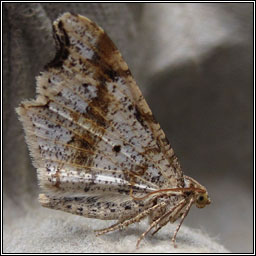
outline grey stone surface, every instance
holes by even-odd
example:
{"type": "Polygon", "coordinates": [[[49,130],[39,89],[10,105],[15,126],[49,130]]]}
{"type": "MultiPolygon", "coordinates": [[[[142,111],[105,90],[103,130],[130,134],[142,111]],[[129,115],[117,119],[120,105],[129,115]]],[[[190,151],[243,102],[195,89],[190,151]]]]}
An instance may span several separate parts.
{"type": "Polygon", "coordinates": [[[230,252],[205,233],[197,229],[193,230],[190,228],[183,226],[177,238],[177,248],[174,248],[171,242],[171,237],[177,225],[169,225],[156,236],[147,236],[141,243],[139,249],[136,249],[136,243],[138,238],[148,227],[146,220],[139,224],[135,224],[124,230],[105,235],[96,238],[93,230],[110,226],[114,222],[91,219],[86,219],[82,217],[35,206],[29,208],[29,212],[15,221],[11,221],[9,225],[5,225],[4,232],[4,247],[3,249],[5,253],[99,253],[192,253],[226,253],[230,252]]]}
{"type": "MultiPolygon", "coordinates": [[[[35,98],[35,77],[52,58],[55,53],[50,23],[60,14],[66,11],[70,11],[88,16],[104,28],[121,51],[152,109],[156,118],[164,129],[183,167],[185,173],[193,177],[207,187],[213,203],[203,210],[192,209],[184,224],[206,231],[196,236],[198,232],[182,227],[180,237],[183,252],[194,249],[199,252],[201,247],[195,244],[207,233],[212,237],[218,237],[221,244],[233,252],[252,252],[253,238],[253,189],[252,185],[253,171],[253,51],[253,4],[243,3],[136,4],[78,3],[4,3],[3,11],[3,136],[4,234],[4,247],[6,252],[51,252],[56,251],[69,252],[100,251],[111,252],[111,247],[120,252],[125,243],[133,244],[139,234],[145,228],[144,224],[135,229],[127,230],[117,244],[118,232],[100,238],[101,243],[97,244],[91,233],[90,222],[97,226],[98,222],[48,210],[40,207],[35,203],[38,192],[35,170],[32,166],[24,139],[21,125],[14,110],[22,99],[35,98]]],[[[172,250],[169,242],[170,232],[168,228],[155,237],[146,241],[142,250],[154,252],[166,250],[172,250]]],[[[218,247],[211,238],[202,244],[212,252],[221,252],[223,247],[218,247]]]]}

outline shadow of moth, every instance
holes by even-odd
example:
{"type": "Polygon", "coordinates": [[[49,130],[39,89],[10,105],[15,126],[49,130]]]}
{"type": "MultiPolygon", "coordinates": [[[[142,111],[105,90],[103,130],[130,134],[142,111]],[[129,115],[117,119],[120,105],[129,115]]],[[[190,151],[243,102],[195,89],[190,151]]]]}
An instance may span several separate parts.
{"type": "Polygon", "coordinates": [[[117,223],[105,229],[96,231],[98,235],[126,227],[149,216],[149,228],[138,238],[137,247],[146,234],[153,229],[153,235],[169,222],[180,221],[172,238],[174,245],[177,233],[183,221],[193,204],[200,208],[210,203],[206,188],[190,177],[183,175],[179,162],[164,133],[155,119],[141,92],[133,78],[129,69],[118,50],[105,32],[93,22],[83,16],[66,13],[53,22],[53,27],[57,50],[54,60],[45,66],[45,70],[37,78],[37,96],[35,100],[22,102],[16,110],[23,125],[27,142],[34,165],[37,170],[39,184],[43,193],[39,195],[39,200],[42,206],[75,214],[90,218],[94,218],[106,220],[117,220],[117,223]]]}

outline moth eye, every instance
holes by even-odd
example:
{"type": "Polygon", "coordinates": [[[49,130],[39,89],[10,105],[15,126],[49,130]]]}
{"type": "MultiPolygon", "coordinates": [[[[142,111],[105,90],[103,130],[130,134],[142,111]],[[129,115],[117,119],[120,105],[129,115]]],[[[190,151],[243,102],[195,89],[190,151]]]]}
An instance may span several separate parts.
{"type": "Polygon", "coordinates": [[[201,201],[205,200],[204,199],[204,196],[200,196],[198,200],[201,201]]]}
{"type": "Polygon", "coordinates": [[[197,200],[197,204],[202,206],[206,204],[208,197],[206,194],[200,194],[202,195],[198,195],[197,200]]]}

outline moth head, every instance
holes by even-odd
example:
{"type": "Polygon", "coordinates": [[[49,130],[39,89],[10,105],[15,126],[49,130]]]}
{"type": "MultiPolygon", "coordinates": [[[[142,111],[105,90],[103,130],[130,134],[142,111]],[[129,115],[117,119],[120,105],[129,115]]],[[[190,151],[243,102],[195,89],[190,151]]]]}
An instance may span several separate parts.
{"type": "Polygon", "coordinates": [[[207,191],[203,191],[201,192],[197,192],[196,195],[196,200],[195,202],[197,207],[200,208],[204,208],[206,205],[211,203],[211,201],[208,195],[207,191]]]}
{"type": "Polygon", "coordinates": [[[211,201],[208,195],[208,193],[205,187],[200,184],[195,180],[192,178],[188,176],[184,176],[185,178],[185,182],[187,186],[187,187],[191,188],[191,191],[193,191],[193,194],[196,206],[199,208],[203,208],[207,205],[211,203],[211,201]]]}

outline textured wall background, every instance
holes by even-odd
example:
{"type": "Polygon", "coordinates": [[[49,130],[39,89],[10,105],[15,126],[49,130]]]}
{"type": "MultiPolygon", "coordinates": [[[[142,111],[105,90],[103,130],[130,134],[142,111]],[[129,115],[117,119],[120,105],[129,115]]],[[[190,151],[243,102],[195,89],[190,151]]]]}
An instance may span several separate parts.
{"type": "Polygon", "coordinates": [[[139,4],[69,3],[65,4],[5,3],[3,10],[3,101],[3,118],[4,148],[3,157],[4,223],[5,247],[14,252],[14,247],[23,248],[13,234],[19,234],[17,227],[21,229],[26,220],[33,218],[28,212],[39,207],[36,200],[38,192],[35,170],[32,166],[24,140],[22,128],[14,111],[22,99],[35,98],[35,77],[54,56],[55,50],[51,29],[51,23],[61,12],[70,11],[87,16],[103,27],[111,37],[122,53],[151,107],[157,119],[166,133],[183,167],[185,174],[190,175],[206,186],[213,202],[210,206],[202,210],[192,209],[185,222],[189,226],[202,229],[211,236],[216,238],[232,252],[252,252],[253,188],[253,33],[253,3],[239,3],[139,4]]]}

